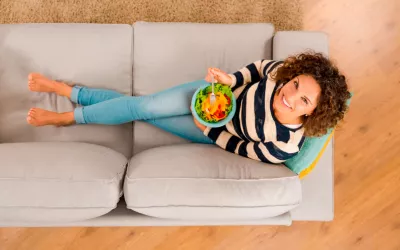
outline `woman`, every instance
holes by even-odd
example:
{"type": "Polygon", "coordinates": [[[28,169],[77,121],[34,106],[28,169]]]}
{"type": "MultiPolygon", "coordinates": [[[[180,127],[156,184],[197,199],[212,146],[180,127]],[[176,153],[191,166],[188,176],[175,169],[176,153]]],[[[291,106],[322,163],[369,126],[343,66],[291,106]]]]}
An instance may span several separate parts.
{"type": "Polygon", "coordinates": [[[205,84],[203,80],[184,84],[152,95],[136,97],[126,96],[114,91],[74,86],[74,88],[64,83],[50,80],[38,74],[29,74],[29,90],[39,92],[53,92],[81,105],[72,112],[59,113],[33,108],[28,113],[27,122],[33,126],[54,125],[61,126],[75,124],[103,124],[114,125],[139,120],[145,121],[174,134],[197,143],[215,144],[228,151],[253,159],[269,163],[280,163],[296,155],[302,147],[304,136],[318,136],[326,133],[328,128],[332,128],[342,119],[347,108],[346,101],[350,96],[345,78],[332,63],[320,53],[304,53],[288,58],[284,61],[261,60],[247,66],[233,74],[228,74],[216,68],[209,68],[205,81],[210,82],[213,75],[218,82],[231,87],[237,100],[237,109],[234,117],[226,126],[218,128],[207,128],[192,118],[189,107],[191,98],[196,89],[205,84]]]}

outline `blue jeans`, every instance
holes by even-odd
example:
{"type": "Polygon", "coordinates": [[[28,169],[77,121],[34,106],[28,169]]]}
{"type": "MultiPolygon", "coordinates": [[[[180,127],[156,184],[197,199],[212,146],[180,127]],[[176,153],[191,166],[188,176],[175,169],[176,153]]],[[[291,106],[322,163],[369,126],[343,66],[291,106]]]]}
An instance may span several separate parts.
{"type": "Polygon", "coordinates": [[[139,120],[144,121],[173,134],[196,143],[215,144],[212,140],[205,136],[194,123],[190,110],[191,99],[195,91],[200,87],[208,83],[204,80],[200,80],[180,85],[151,95],[143,96],[126,96],[120,93],[114,91],[101,89],[94,89],[77,86],[73,87],[70,100],[83,106],[74,109],[74,117],[77,124],[95,124],[116,125],[139,120]]]}

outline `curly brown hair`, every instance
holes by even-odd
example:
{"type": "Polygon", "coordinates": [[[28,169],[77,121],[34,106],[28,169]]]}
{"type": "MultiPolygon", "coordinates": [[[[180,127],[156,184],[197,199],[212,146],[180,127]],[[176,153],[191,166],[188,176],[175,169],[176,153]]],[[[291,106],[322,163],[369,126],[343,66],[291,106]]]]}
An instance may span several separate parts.
{"type": "Polygon", "coordinates": [[[346,102],[351,96],[348,87],[345,76],[341,74],[336,66],[330,60],[320,53],[316,53],[311,51],[288,57],[278,69],[274,78],[275,81],[285,84],[297,76],[302,75],[307,75],[313,77],[319,85],[321,89],[321,93],[316,108],[310,116],[303,116],[303,124],[305,136],[320,136],[326,134],[329,128],[333,128],[343,119],[344,115],[348,108],[346,102]]]}

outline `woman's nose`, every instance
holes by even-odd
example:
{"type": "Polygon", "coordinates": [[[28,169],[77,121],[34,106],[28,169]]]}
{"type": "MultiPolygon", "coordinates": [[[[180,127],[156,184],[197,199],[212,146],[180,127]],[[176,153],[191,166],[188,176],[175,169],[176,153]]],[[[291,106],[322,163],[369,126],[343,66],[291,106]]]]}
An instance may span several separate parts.
{"type": "Polygon", "coordinates": [[[293,110],[295,109],[296,105],[296,95],[294,94],[290,94],[292,95],[285,96],[285,98],[290,106],[291,106],[293,110]]]}

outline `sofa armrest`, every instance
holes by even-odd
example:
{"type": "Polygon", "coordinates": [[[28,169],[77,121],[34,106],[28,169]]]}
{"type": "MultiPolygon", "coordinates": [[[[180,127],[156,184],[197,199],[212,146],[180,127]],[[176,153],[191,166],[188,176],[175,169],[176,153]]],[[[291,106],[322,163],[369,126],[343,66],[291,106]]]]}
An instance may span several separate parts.
{"type": "Polygon", "coordinates": [[[298,176],[283,165],[274,165],[262,163],[227,152],[213,145],[184,144],[160,147],[147,150],[133,157],[129,164],[124,187],[124,193],[128,208],[140,213],[156,217],[170,219],[205,220],[215,219],[222,220],[252,220],[272,217],[284,214],[300,204],[301,200],[301,186],[298,176]]]}
{"type": "Polygon", "coordinates": [[[328,37],[326,33],[321,32],[305,31],[280,31],[275,34],[273,41],[273,60],[282,60],[289,56],[308,50],[313,50],[316,52],[320,52],[327,56],[328,55],[329,47],[328,37]]]}
{"type": "MultiPolygon", "coordinates": [[[[307,177],[302,180],[302,187],[303,197],[301,205],[291,211],[292,220],[306,220],[329,221],[333,219],[333,206],[334,208],[333,188],[334,184],[333,179],[333,145],[334,139],[332,138],[321,158],[312,172],[307,177]]],[[[329,56],[329,44],[327,34],[322,32],[296,31],[283,31],[277,32],[273,40],[273,60],[282,60],[289,56],[308,50],[312,50],[323,53],[325,56],[329,56]]]]}

